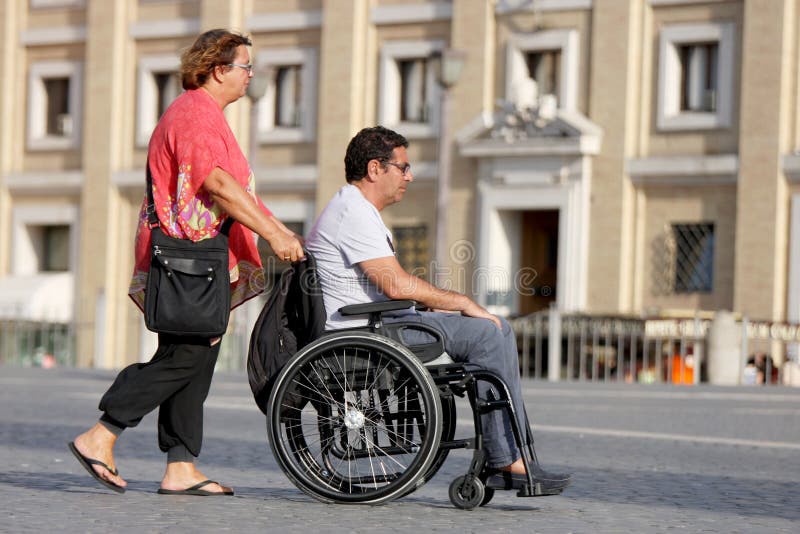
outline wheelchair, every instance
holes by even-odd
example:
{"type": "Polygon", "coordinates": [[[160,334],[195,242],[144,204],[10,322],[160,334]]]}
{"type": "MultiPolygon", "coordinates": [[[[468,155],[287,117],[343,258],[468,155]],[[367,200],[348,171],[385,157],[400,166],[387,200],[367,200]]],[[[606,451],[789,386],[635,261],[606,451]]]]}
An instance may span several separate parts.
{"type": "Polygon", "coordinates": [[[427,325],[409,322],[384,323],[383,314],[410,308],[415,302],[408,300],[351,305],[339,310],[343,316],[365,316],[369,319],[367,327],[327,331],[296,353],[276,376],[267,405],[268,442],[281,469],[298,488],[315,499],[328,503],[381,504],[409,494],[429,481],[440,469],[452,449],[473,449],[469,470],[449,485],[449,499],[458,508],[468,510],[490,503],[496,489],[511,489],[488,485],[487,455],[483,445],[481,415],[494,410],[507,410],[516,442],[528,472],[527,482],[518,492],[518,496],[538,496],[562,492],[549,491],[533,478],[531,466],[538,463],[529,424],[520,429],[515,410],[507,387],[499,376],[489,371],[468,369],[445,354],[442,333],[427,325]],[[466,397],[472,410],[475,435],[470,439],[456,439],[456,397],[466,397]],[[433,341],[422,345],[405,346],[402,335],[408,329],[424,330],[433,341]],[[488,399],[479,395],[478,384],[483,382],[492,386],[488,399]]]}

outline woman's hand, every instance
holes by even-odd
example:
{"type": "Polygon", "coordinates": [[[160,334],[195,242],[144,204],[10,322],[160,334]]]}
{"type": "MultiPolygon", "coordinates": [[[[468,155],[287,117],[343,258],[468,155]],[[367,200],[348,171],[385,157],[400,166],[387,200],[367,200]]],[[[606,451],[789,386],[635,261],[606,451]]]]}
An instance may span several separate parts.
{"type": "Polygon", "coordinates": [[[269,244],[279,259],[294,262],[305,258],[301,241],[292,234],[288,234],[282,231],[279,231],[266,238],[269,244]]]}

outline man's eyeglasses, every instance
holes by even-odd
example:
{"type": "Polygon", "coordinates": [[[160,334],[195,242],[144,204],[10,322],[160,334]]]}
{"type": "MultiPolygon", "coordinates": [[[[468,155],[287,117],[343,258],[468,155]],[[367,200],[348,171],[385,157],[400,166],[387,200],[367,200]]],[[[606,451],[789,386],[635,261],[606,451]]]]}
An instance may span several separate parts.
{"type": "Polygon", "coordinates": [[[230,63],[226,66],[233,67],[238,67],[243,69],[247,71],[248,74],[252,74],[254,66],[251,64],[246,64],[230,63]]]}
{"type": "Polygon", "coordinates": [[[408,163],[402,163],[402,164],[389,161],[386,162],[386,164],[391,165],[399,169],[404,176],[411,172],[411,165],[408,163]]]}

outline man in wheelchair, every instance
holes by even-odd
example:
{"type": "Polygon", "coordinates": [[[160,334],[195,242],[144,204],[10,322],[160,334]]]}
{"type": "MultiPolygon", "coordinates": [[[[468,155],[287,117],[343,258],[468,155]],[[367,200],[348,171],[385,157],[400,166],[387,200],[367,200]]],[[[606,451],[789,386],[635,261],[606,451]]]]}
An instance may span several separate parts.
{"type": "MultiPolygon", "coordinates": [[[[493,372],[504,382],[517,419],[516,424],[522,435],[529,429],[522,398],[515,335],[506,321],[493,315],[462,293],[439,288],[404,271],[395,256],[391,233],[382,220],[380,212],[389,205],[399,202],[414,178],[408,159],[406,138],[396,132],[378,126],[361,130],[348,144],[345,159],[346,185],[342,187],[325,208],[308,236],[306,247],[316,260],[317,274],[327,312],[327,330],[366,326],[366,317],[342,314],[342,308],[351,305],[403,299],[413,300],[433,311],[419,311],[413,307],[384,314],[381,320],[385,323],[400,322],[426,325],[442,333],[446,354],[466,368],[493,372]]],[[[481,414],[486,463],[482,476],[488,489],[521,489],[532,480],[541,494],[558,494],[570,484],[570,475],[547,472],[540,467],[535,459],[525,462],[512,429],[511,410],[495,409],[481,414]],[[531,467],[531,478],[526,474],[526,462],[531,467]]],[[[403,329],[402,341],[408,345],[429,343],[432,337],[425,330],[403,329]]],[[[487,383],[478,386],[482,398],[498,398],[487,383]]]]}

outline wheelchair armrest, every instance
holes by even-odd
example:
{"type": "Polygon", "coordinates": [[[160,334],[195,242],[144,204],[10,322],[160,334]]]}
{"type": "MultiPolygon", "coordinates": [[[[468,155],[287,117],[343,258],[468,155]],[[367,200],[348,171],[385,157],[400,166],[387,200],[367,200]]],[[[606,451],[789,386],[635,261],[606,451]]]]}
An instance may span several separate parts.
{"type": "Polygon", "coordinates": [[[390,300],[388,301],[350,305],[342,307],[338,311],[343,316],[359,315],[380,314],[386,312],[404,310],[416,305],[416,302],[412,300],[390,300]]]}
{"type": "Polygon", "coordinates": [[[382,324],[380,333],[397,341],[404,345],[416,355],[422,363],[427,363],[437,359],[445,352],[444,339],[444,335],[438,328],[422,323],[411,321],[399,321],[401,322],[384,323],[382,324]],[[406,344],[402,335],[404,330],[415,330],[425,332],[433,338],[432,342],[413,345],[406,344]]]}

